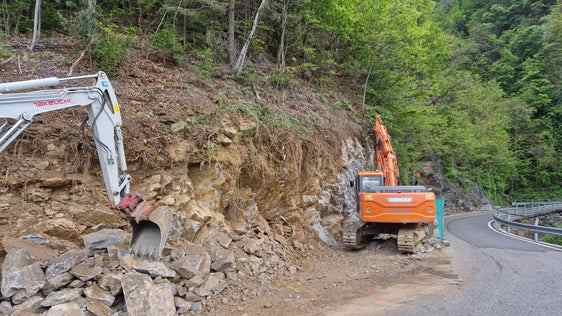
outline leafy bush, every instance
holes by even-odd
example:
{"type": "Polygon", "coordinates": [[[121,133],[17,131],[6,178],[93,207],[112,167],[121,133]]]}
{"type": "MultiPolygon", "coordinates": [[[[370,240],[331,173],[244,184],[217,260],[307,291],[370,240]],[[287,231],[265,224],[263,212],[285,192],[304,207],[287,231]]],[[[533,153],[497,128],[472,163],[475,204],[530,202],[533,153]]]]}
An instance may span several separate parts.
{"type": "Polygon", "coordinates": [[[176,63],[181,61],[185,49],[183,45],[180,41],[175,30],[172,28],[166,28],[155,33],[151,37],[151,46],[156,49],[164,53],[170,57],[176,63]]]}
{"type": "Polygon", "coordinates": [[[12,56],[12,51],[8,46],[4,44],[1,34],[0,35],[0,61],[1,61],[8,58],[12,56]]]}
{"type": "Polygon", "coordinates": [[[113,27],[101,27],[101,34],[95,44],[94,52],[93,52],[97,67],[109,73],[116,72],[121,63],[124,61],[128,54],[130,44],[132,41],[131,35],[121,33],[113,27]]]}
{"type": "Polygon", "coordinates": [[[196,56],[199,61],[197,65],[198,70],[201,75],[208,78],[212,76],[215,71],[216,65],[212,48],[203,48],[205,49],[200,49],[195,52],[196,56]]]}
{"type": "Polygon", "coordinates": [[[293,78],[291,73],[290,73],[286,71],[285,72],[279,71],[275,71],[270,74],[269,80],[270,79],[272,85],[276,88],[281,89],[285,89],[289,87],[293,78]]]}

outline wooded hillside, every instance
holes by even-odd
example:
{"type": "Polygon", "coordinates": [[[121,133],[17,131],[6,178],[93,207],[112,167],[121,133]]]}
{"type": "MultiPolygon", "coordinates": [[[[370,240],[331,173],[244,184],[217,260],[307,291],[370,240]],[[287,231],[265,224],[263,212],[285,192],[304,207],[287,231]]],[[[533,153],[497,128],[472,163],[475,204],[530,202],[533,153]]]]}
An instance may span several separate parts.
{"type": "MultiPolygon", "coordinates": [[[[141,50],[152,59],[170,64],[194,63],[201,74],[209,78],[226,73],[251,85],[258,73],[255,69],[268,70],[271,82],[279,89],[289,89],[297,76],[327,89],[332,85],[349,85],[362,92],[360,104],[341,99],[336,105],[357,114],[367,123],[375,112],[382,113],[399,154],[403,183],[411,182],[421,167],[420,162],[430,160],[441,163],[449,179],[468,187],[480,186],[492,200],[504,201],[514,198],[545,198],[562,196],[562,132],[562,8],[556,0],[531,1],[431,0],[392,1],[388,0],[159,0],[119,1],[71,0],[65,1],[5,0],[0,3],[0,32],[3,38],[22,37],[32,39],[34,16],[38,16],[35,50],[49,49],[49,37],[59,33],[79,39],[83,50],[75,62],[91,62],[99,69],[115,75],[131,50],[141,50]]],[[[0,65],[14,58],[13,49],[4,39],[0,43],[0,65]]]]}

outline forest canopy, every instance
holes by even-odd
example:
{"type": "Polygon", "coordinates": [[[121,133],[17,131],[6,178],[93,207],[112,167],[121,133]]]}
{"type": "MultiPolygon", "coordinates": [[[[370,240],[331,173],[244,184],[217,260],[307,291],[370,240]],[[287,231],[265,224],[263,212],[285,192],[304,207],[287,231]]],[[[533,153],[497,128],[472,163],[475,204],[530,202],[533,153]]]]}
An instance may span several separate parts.
{"type": "MultiPolygon", "coordinates": [[[[147,0],[132,1],[59,0],[41,2],[41,28],[42,34],[60,33],[80,39],[95,61],[98,68],[111,72],[118,68],[137,38],[148,39],[150,47],[174,63],[180,64],[191,58],[197,60],[202,73],[209,75],[217,65],[230,65],[240,73],[251,72],[253,63],[266,61],[275,66],[270,69],[281,87],[298,74],[320,85],[346,77],[361,87],[363,103],[357,105],[366,115],[365,122],[377,112],[382,114],[398,151],[403,183],[409,183],[423,161],[432,160],[441,163],[449,179],[467,187],[480,186],[491,199],[499,202],[515,198],[539,198],[562,197],[562,86],[562,8],[556,0],[444,0],[440,1],[422,0],[394,1],[386,0],[147,0]]],[[[4,0],[0,5],[0,38],[29,34],[33,31],[35,0],[4,0]]],[[[0,59],[11,55],[9,47],[0,41],[0,59]]]]}

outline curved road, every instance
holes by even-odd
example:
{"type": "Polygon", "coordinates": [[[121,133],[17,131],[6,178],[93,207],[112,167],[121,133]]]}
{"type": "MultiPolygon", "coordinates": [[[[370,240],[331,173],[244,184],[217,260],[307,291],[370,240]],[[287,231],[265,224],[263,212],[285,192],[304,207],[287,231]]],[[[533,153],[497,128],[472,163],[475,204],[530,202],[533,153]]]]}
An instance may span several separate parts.
{"type": "Polygon", "coordinates": [[[402,302],[398,307],[386,311],[384,315],[492,315],[496,316],[509,315],[562,315],[562,253],[529,243],[504,236],[490,230],[487,225],[491,217],[488,213],[454,218],[447,220],[448,238],[452,244],[448,251],[453,263],[453,268],[462,280],[456,285],[446,287],[444,291],[402,302]]]}

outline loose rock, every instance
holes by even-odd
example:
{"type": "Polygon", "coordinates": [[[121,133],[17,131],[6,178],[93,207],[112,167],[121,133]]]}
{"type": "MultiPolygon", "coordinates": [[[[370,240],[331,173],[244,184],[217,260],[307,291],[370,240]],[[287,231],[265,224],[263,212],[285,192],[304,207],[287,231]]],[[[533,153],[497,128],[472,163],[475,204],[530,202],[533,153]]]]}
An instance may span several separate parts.
{"type": "Polygon", "coordinates": [[[74,302],[69,302],[71,303],[67,303],[54,306],[51,308],[49,310],[45,315],[46,316],[86,316],[85,312],[82,311],[80,306],[78,303],[74,302]]]}
{"type": "Polygon", "coordinates": [[[173,269],[184,278],[189,279],[195,276],[200,275],[207,275],[210,271],[210,257],[208,253],[202,254],[186,255],[180,258],[171,264],[172,269],[173,269]]]}
{"type": "Polygon", "coordinates": [[[214,251],[212,260],[211,269],[219,272],[223,272],[233,267],[235,263],[235,257],[233,252],[228,250],[222,249],[218,249],[214,251]]]}
{"type": "Polygon", "coordinates": [[[84,244],[87,249],[105,249],[108,247],[125,243],[128,235],[125,231],[118,229],[102,229],[102,230],[86,235],[82,237],[84,244]]]}
{"type": "Polygon", "coordinates": [[[46,307],[54,306],[72,301],[77,299],[81,297],[82,293],[82,289],[62,289],[62,290],[50,293],[41,303],[41,306],[46,307]]]}
{"type": "Polygon", "coordinates": [[[175,304],[176,308],[176,312],[179,314],[183,314],[189,312],[191,308],[192,304],[184,299],[176,296],[174,299],[175,304]]]}
{"type": "Polygon", "coordinates": [[[100,274],[101,274],[103,270],[100,266],[95,266],[88,262],[84,262],[74,267],[70,270],[70,273],[82,281],[86,282],[94,278],[100,274]]]}
{"type": "Polygon", "coordinates": [[[34,264],[30,253],[24,249],[19,249],[8,252],[2,266],[2,273],[1,292],[4,297],[10,297],[23,288],[27,297],[30,297],[37,293],[46,284],[45,276],[41,268],[41,264],[38,262],[34,264]]]}
{"type": "Polygon", "coordinates": [[[94,284],[84,290],[84,293],[86,297],[92,300],[96,300],[101,302],[108,306],[110,306],[114,304],[115,298],[114,296],[102,289],[97,285],[94,284]]]}
{"type": "Polygon", "coordinates": [[[108,291],[113,295],[117,295],[121,292],[122,288],[121,283],[122,276],[123,275],[111,273],[113,274],[107,274],[103,276],[99,282],[99,286],[103,289],[107,290],[108,291]]]}
{"type": "Polygon", "coordinates": [[[176,272],[167,267],[163,262],[157,261],[150,261],[137,258],[136,257],[127,255],[128,256],[122,256],[119,258],[122,266],[128,269],[132,269],[142,273],[147,273],[154,277],[160,276],[166,278],[173,278],[176,276],[176,272]]]}
{"type": "Polygon", "coordinates": [[[123,277],[122,284],[124,294],[128,312],[132,316],[150,316],[154,315],[165,316],[176,316],[174,297],[171,288],[162,285],[154,284],[148,275],[135,272],[130,272],[123,277]]]}
{"type": "Polygon", "coordinates": [[[68,272],[64,272],[64,273],[52,276],[47,278],[47,283],[45,287],[44,289],[43,287],[43,292],[48,294],[49,293],[60,288],[64,287],[64,286],[69,284],[74,278],[74,276],[68,272]]]}
{"type": "Polygon", "coordinates": [[[88,251],[81,249],[79,250],[71,250],[56,258],[50,260],[46,272],[47,279],[51,278],[59,274],[69,271],[71,268],[85,260],[88,256],[88,251]]]}
{"type": "Polygon", "coordinates": [[[12,305],[9,302],[5,301],[4,302],[0,302],[0,315],[9,315],[12,313],[13,309],[12,305]]]}
{"type": "Polygon", "coordinates": [[[99,301],[93,300],[88,300],[86,307],[87,306],[88,311],[96,316],[111,316],[114,314],[113,313],[112,309],[105,304],[99,301]]]}
{"type": "Polygon", "coordinates": [[[193,292],[199,296],[206,297],[211,295],[215,295],[220,293],[224,290],[226,286],[225,277],[223,273],[211,273],[208,278],[206,282],[193,292]]]}

